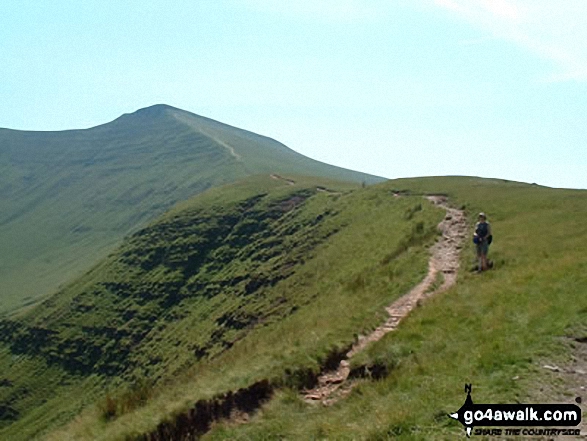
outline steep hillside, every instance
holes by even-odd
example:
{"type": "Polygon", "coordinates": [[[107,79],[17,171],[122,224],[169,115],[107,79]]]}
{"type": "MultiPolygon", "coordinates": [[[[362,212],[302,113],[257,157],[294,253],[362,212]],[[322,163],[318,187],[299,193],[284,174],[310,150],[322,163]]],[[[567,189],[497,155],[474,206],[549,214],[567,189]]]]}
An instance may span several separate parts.
{"type": "Polygon", "coordinates": [[[0,296],[0,312],[33,302],[40,296],[51,293],[60,285],[87,269],[105,255],[124,236],[164,212],[178,201],[184,200],[209,188],[255,174],[290,173],[327,177],[356,182],[377,182],[379,178],[323,164],[298,154],[276,141],[168,106],[157,105],[121,117],[110,123],[89,129],[57,132],[31,132],[0,129],[0,278],[2,285],[0,296]]]}
{"type": "Polygon", "coordinates": [[[150,429],[151,418],[166,417],[166,413],[135,419],[136,427],[126,426],[124,419],[138,405],[147,410],[143,398],[152,406],[179,409],[192,399],[248,385],[253,381],[266,378],[292,385],[308,382],[337,349],[350,343],[356,330],[378,325],[382,306],[417,281],[426,270],[425,245],[436,237],[435,225],[444,213],[419,198],[396,198],[389,191],[375,187],[349,192],[349,185],[315,179],[295,178],[295,182],[260,177],[209,191],[180,206],[155,223],[133,234],[117,251],[76,282],[22,316],[0,321],[0,401],[2,408],[0,438],[28,439],[75,416],[85,405],[98,403],[87,410],[91,430],[99,432],[89,438],[118,439],[121,426],[135,433],[150,429]],[[104,402],[105,389],[113,398],[104,402]],[[171,399],[165,393],[175,391],[171,399]]]}
{"type": "Polygon", "coordinates": [[[476,402],[570,401],[574,390],[567,377],[541,367],[548,363],[566,367],[587,335],[585,286],[587,261],[582,245],[587,239],[587,193],[497,180],[459,177],[397,180],[362,189],[321,180],[293,177],[293,181],[260,177],[212,190],[182,204],[156,222],[132,235],[116,252],[56,296],[20,316],[0,321],[0,438],[15,440],[35,439],[112,440],[146,439],[144,434],[161,434],[151,439],[169,439],[168,429],[200,431],[205,439],[449,439],[463,436],[462,427],[445,416],[463,405],[463,383],[473,383],[476,402]],[[304,400],[304,391],[315,386],[319,374],[335,368],[359,335],[366,335],[386,321],[385,307],[411,290],[427,273],[428,248],[437,238],[436,226],[446,213],[423,199],[422,195],[443,193],[473,221],[475,212],[487,211],[496,237],[490,251],[495,270],[479,275],[469,272],[474,260],[472,243],[466,241],[455,286],[417,306],[398,328],[350,359],[352,391],[329,408],[304,400]],[[201,415],[221,417],[215,425],[201,415]]]}
{"type": "Polygon", "coordinates": [[[474,265],[474,252],[470,239],[461,257],[461,268],[456,286],[416,308],[395,332],[388,334],[351,362],[351,367],[376,366],[384,378],[354,380],[357,384],[349,396],[329,408],[303,403],[301,395],[283,390],[245,425],[219,424],[203,439],[331,439],[402,440],[465,439],[463,427],[446,416],[460,408],[464,401],[463,384],[473,384],[473,398],[476,403],[574,403],[577,396],[584,398],[584,373],[587,360],[583,346],[587,332],[587,256],[584,245],[587,240],[587,191],[554,189],[497,180],[469,178],[425,178],[390,181],[384,187],[413,192],[445,192],[457,207],[464,206],[474,219],[475,212],[486,211],[492,224],[495,240],[490,249],[490,256],[495,262],[494,270],[480,275],[469,271],[474,265]]]}

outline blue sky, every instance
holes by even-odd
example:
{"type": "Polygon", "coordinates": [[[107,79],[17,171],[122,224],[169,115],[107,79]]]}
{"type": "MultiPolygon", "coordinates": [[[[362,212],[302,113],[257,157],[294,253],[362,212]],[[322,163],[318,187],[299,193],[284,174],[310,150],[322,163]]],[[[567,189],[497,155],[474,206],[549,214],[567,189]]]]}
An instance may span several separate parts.
{"type": "Polygon", "coordinates": [[[84,1],[57,0],[50,2],[4,0],[0,5],[0,127],[31,130],[57,130],[92,127],[151,104],[165,103],[275,138],[299,152],[322,161],[391,178],[414,176],[459,174],[510,179],[558,187],[587,188],[587,26],[587,3],[583,0],[369,0],[298,0],[294,3],[274,0],[84,1]]]}

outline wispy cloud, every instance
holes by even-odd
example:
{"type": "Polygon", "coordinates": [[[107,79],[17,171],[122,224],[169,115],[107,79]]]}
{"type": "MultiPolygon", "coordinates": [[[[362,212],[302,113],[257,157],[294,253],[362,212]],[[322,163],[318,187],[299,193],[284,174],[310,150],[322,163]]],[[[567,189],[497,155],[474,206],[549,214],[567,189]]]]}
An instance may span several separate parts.
{"type": "Polygon", "coordinates": [[[426,7],[440,8],[484,31],[488,34],[478,39],[463,41],[462,45],[471,45],[483,43],[493,39],[507,40],[530,51],[540,57],[554,63],[555,69],[544,81],[587,81],[587,27],[584,23],[587,12],[587,0],[565,0],[561,2],[550,0],[356,0],[299,0],[288,2],[280,0],[232,0],[254,10],[281,15],[281,16],[342,23],[352,23],[378,20],[390,16],[397,7],[410,7],[417,8],[426,7]]]}
{"type": "Polygon", "coordinates": [[[481,6],[496,16],[501,17],[507,19],[517,20],[520,16],[520,12],[514,4],[510,3],[506,0],[480,0],[481,6]]]}
{"type": "Polygon", "coordinates": [[[587,16],[587,0],[566,0],[562,2],[554,2],[550,0],[431,0],[435,6],[440,7],[482,29],[490,33],[492,37],[508,40],[535,53],[539,56],[555,63],[558,71],[543,80],[548,81],[566,81],[570,80],[587,81],[587,29],[584,25],[584,21],[587,16]]]}

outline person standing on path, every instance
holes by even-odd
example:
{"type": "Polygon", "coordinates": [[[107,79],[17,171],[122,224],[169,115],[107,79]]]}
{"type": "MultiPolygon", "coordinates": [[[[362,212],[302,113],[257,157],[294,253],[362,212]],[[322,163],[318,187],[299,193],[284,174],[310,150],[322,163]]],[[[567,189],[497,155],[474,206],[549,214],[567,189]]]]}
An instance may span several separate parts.
{"type": "Polygon", "coordinates": [[[478,221],[475,226],[474,239],[473,239],[476,246],[478,261],[478,272],[484,271],[488,269],[488,259],[487,261],[488,248],[492,241],[492,236],[491,225],[487,222],[485,213],[481,212],[478,216],[478,221]]]}

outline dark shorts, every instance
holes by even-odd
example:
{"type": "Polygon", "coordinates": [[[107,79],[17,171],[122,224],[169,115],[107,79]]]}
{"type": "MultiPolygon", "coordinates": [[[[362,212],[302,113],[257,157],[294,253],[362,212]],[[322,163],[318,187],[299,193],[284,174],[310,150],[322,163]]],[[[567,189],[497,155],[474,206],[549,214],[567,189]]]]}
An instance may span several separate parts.
{"type": "Polygon", "coordinates": [[[487,255],[489,246],[486,240],[485,240],[480,243],[476,245],[477,255],[479,257],[481,257],[483,255],[487,255]]]}

